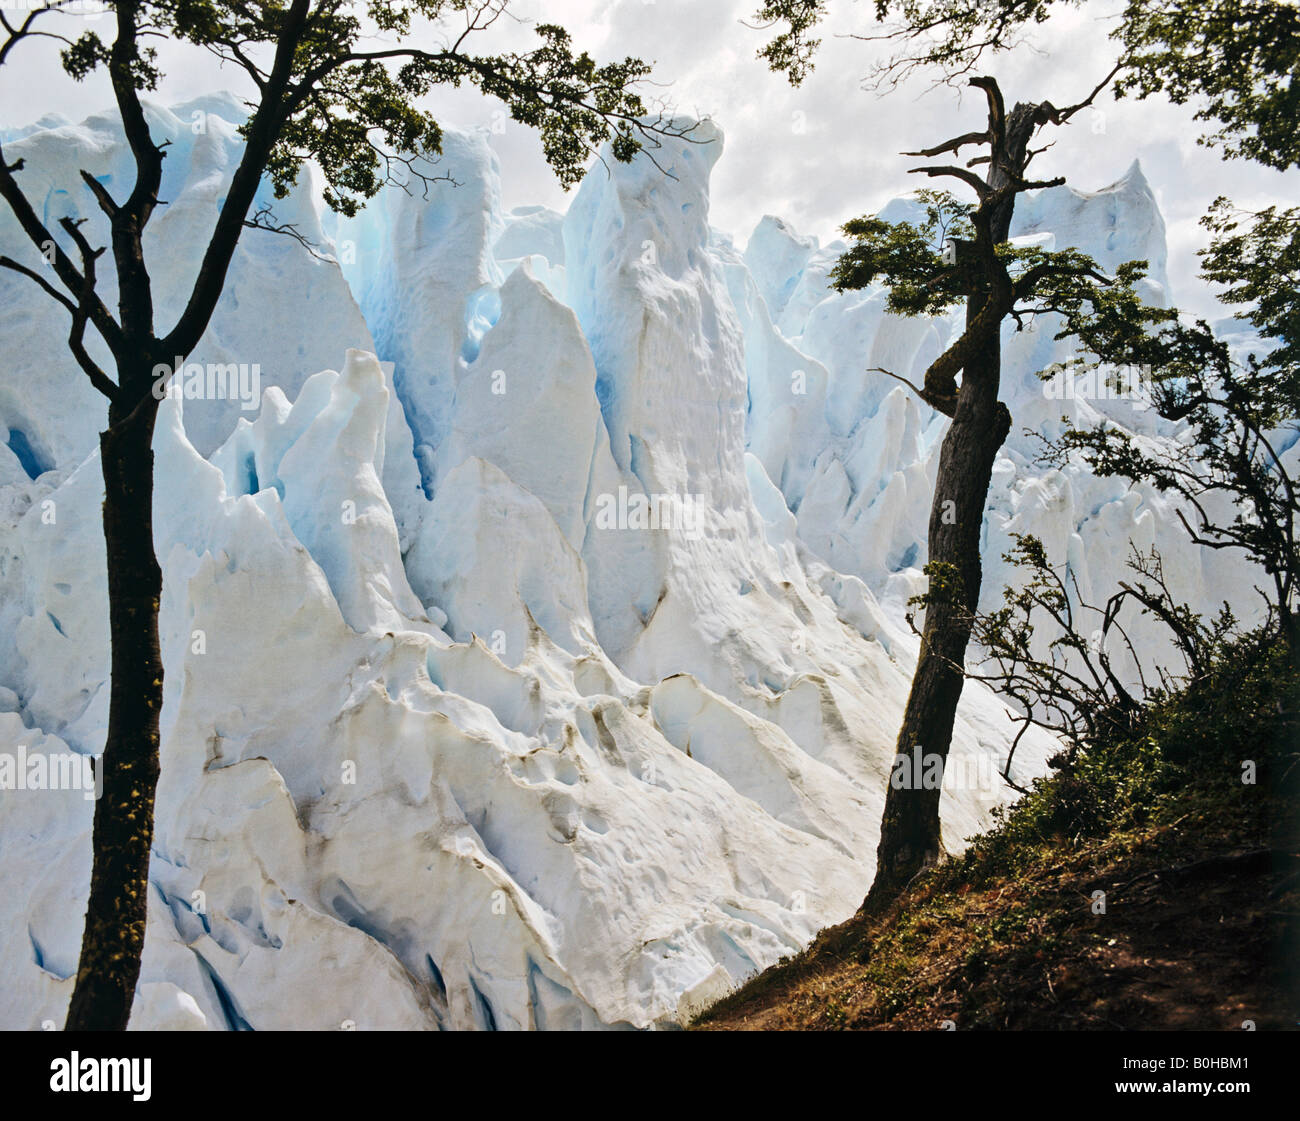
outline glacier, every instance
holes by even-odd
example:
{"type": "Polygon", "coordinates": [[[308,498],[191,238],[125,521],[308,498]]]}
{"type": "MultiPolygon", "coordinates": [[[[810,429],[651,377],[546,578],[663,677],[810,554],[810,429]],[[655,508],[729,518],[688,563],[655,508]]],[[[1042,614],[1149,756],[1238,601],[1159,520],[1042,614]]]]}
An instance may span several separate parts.
{"type": "MultiPolygon", "coordinates": [[[[742,247],[708,223],[710,171],[725,152],[721,128],[706,120],[647,160],[596,162],[564,214],[538,206],[503,211],[500,168],[486,132],[447,129],[439,168],[456,182],[385,192],[352,220],[324,212],[309,175],[287,201],[259,197],[319,248],[249,229],[212,324],[190,362],[256,364],[261,401],[168,396],[156,432],[155,545],[164,571],[162,756],[144,963],[130,1025],[138,1030],[668,1028],[856,910],[871,879],[883,794],[918,643],[903,614],[920,586],[931,488],[944,421],[870,366],[915,378],[957,329],[957,317],[909,321],[886,314],[882,291],[832,293],[826,279],[839,250],[765,217],[742,247]]],[[[0,430],[0,752],[93,755],[103,749],[109,659],[97,435],[106,410],[64,348],[65,314],[22,277],[0,274],[0,430]]],[[[1003,395],[1016,422],[998,461],[985,522],[986,599],[1015,577],[998,560],[1015,532],[1035,532],[1092,596],[1120,579],[1129,544],[1161,547],[1173,590],[1190,604],[1249,603],[1240,568],[1188,543],[1169,502],[1147,489],[1035,464],[1032,436],[1104,414],[1151,439],[1179,439],[1130,401],[1050,400],[1034,372],[1070,355],[1045,322],[1007,333],[1003,395]]],[[[62,1024],[73,983],[89,880],[93,805],[79,790],[0,791],[0,843],[9,887],[0,910],[0,1027],[62,1024]]],[[[237,100],[211,97],[148,111],[155,137],[169,141],[161,210],[145,237],[163,324],[175,318],[239,152],[237,100]]],[[[1137,256],[1151,261],[1148,298],[1168,302],[1163,219],[1137,165],[1115,184],[1092,193],[1058,187],[1021,200],[1014,237],[1086,249],[1107,267],[1137,256]]],[[[129,152],[110,114],[76,124],[52,117],[6,134],[29,195],[48,218],[85,216],[91,241],[106,235],[78,168],[112,187],[130,175],[129,152]]],[[[1015,792],[999,778],[1015,726],[999,698],[971,683],[958,710],[952,773],[984,777],[944,790],[945,844],[957,851],[1015,792]]],[[[1057,742],[1035,733],[1020,741],[1011,774],[1021,784],[1044,772],[1057,742]]],[[[41,262],[3,214],[0,249],[35,266],[41,262]]],[[[881,213],[902,220],[916,203],[901,197],[881,213]]]]}

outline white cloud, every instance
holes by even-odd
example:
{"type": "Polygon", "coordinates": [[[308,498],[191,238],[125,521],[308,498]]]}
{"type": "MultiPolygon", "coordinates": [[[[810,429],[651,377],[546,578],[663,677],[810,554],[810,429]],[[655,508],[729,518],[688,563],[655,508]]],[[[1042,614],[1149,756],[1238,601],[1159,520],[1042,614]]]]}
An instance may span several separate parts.
{"type": "MultiPolygon", "coordinates": [[[[920,184],[906,170],[918,162],[899,151],[924,147],[984,123],[983,96],[916,81],[882,96],[864,90],[861,83],[880,47],[841,36],[870,29],[871,4],[834,2],[815,71],[802,88],[792,89],[754,56],[766,35],[745,25],[757,0],[520,0],[513,9],[523,20],[561,23],[601,61],[631,54],[655,62],[656,93],[685,114],[712,113],[726,132],[726,151],[714,174],[712,222],[743,242],[764,213],[780,214],[802,231],[830,240],[844,219],[876,210],[887,200],[920,184]]],[[[1117,179],[1137,156],[1163,205],[1170,235],[1170,268],[1178,299],[1197,312],[1217,314],[1217,307],[1190,281],[1197,269],[1195,250],[1205,242],[1196,220],[1218,193],[1252,207],[1299,196],[1300,173],[1279,174],[1243,161],[1225,162],[1195,142],[1203,130],[1188,108],[1157,100],[1117,102],[1103,95],[1097,107],[1051,137],[1056,145],[1035,163],[1042,176],[1064,174],[1077,189],[1095,190],[1117,179]]],[[[1078,9],[1065,8],[1037,33],[1031,45],[989,60],[985,70],[999,79],[1009,100],[1046,98],[1063,105],[1082,98],[1109,68],[1114,52],[1107,38],[1116,5],[1090,3],[1078,9]]],[[[79,86],[63,76],[51,44],[34,45],[0,69],[0,104],[8,127],[52,111],[77,119],[109,103],[109,92],[101,77],[79,86]]],[[[541,202],[562,208],[566,203],[530,131],[512,122],[493,140],[501,160],[507,206],[541,202]]],[[[226,87],[237,76],[192,49],[164,43],[161,55],[170,75],[160,97],[173,101],[226,87]]],[[[495,105],[471,90],[442,90],[430,104],[448,124],[490,125],[495,105]]],[[[526,46],[532,35],[527,23],[502,22],[484,40],[526,46]]]]}

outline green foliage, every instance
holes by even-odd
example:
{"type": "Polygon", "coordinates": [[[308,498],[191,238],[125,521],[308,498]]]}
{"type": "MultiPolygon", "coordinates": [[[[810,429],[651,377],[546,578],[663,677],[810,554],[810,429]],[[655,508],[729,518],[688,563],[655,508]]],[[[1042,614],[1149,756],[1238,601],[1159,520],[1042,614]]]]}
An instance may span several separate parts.
{"type": "Polygon", "coordinates": [[[960,570],[954,563],[931,560],[924,565],[923,572],[927,579],[927,587],[926,592],[910,597],[907,602],[908,607],[919,607],[923,609],[938,605],[961,605],[964,601],[964,586],[960,570]]]}
{"type": "Polygon", "coordinates": [[[900,79],[919,68],[935,70],[949,77],[969,73],[985,55],[1009,49],[1022,41],[1018,28],[1044,23],[1048,19],[1053,4],[1064,2],[1077,7],[1078,0],[875,0],[876,20],[887,26],[881,37],[899,45],[892,57],[879,68],[880,75],[900,79]]]}
{"type": "Polygon", "coordinates": [[[1220,298],[1224,303],[1246,307],[1238,316],[1252,324],[1263,337],[1276,340],[1281,344],[1263,359],[1263,365],[1274,371],[1300,368],[1300,208],[1269,207],[1256,213],[1239,211],[1224,197],[1217,198],[1201,222],[1215,235],[1210,246],[1201,252],[1203,278],[1226,287],[1220,298]]]}
{"type": "Polygon", "coordinates": [[[973,840],[969,850],[940,874],[954,883],[979,883],[993,876],[1014,875],[1044,860],[1044,849],[1059,857],[1061,850],[1187,817],[1198,805],[1224,816],[1267,814],[1268,802],[1257,795],[1261,785],[1275,794],[1293,793],[1300,770],[1296,765],[1297,702],[1300,698],[1300,676],[1284,645],[1256,632],[1222,646],[1207,674],[1184,689],[1157,698],[1143,713],[1139,725],[1091,741],[1054,774],[1035,781],[1029,792],[1009,809],[997,811],[997,827],[973,840]],[[1258,780],[1253,786],[1242,781],[1244,760],[1255,762],[1258,780]]]}
{"type": "Polygon", "coordinates": [[[1118,266],[1113,276],[1105,277],[1088,255],[1072,249],[1044,253],[1040,250],[1012,250],[1008,247],[1010,253],[1017,256],[1020,275],[1037,275],[1032,290],[1024,295],[1029,308],[1039,313],[1051,311],[1062,317],[1055,339],[1078,338],[1085,347],[1105,346],[1113,352],[1147,338],[1152,327],[1175,319],[1177,312],[1144,302],[1137,285],[1146,277],[1147,261],[1129,261],[1118,266]]]}
{"type": "MultiPolygon", "coordinates": [[[[1263,360],[1252,354],[1240,360],[1206,323],[1168,322],[1158,330],[1134,335],[1108,326],[1100,313],[1080,313],[1071,328],[1101,363],[1139,366],[1149,371],[1149,398],[1158,416],[1185,424],[1184,437],[1176,446],[1148,443],[1106,422],[1087,429],[1069,427],[1050,447],[1048,458],[1063,464],[1071,452],[1079,452],[1095,473],[1149,484],[1184,499],[1193,512],[1188,528],[1194,540],[1212,547],[1241,549],[1273,578],[1271,601],[1285,627],[1296,610],[1296,582],[1300,575],[1300,552],[1295,533],[1300,500],[1281,452],[1300,431],[1300,366],[1275,352],[1263,360]],[[1230,516],[1211,500],[1220,495],[1233,502],[1230,516]]],[[[1248,272],[1241,283],[1253,283],[1248,272]]]]}
{"type": "Polygon", "coordinates": [[[810,37],[810,32],[825,15],[826,0],[765,0],[754,18],[767,28],[782,23],[786,27],[758,51],[757,57],[766,61],[774,72],[786,74],[791,85],[798,87],[813,69],[813,57],[821,40],[810,37]]]}
{"type": "MultiPolygon", "coordinates": [[[[1054,2],[1076,5],[1080,0],[874,0],[875,21],[886,26],[879,34],[861,37],[895,43],[896,53],[876,68],[877,77],[896,82],[918,67],[932,67],[950,76],[969,72],[987,52],[1003,51],[1019,42],[1017,31],[1022,25],[1043,23],[1048,17],[1054,2]]],[[[776,73],[784,73],[792,85],[798,86],[813,68],[813,58],[820,41],[810,36],[826,15],[826,0],[766,0],[754,17],[765,28],[779,26],[783,29],[757,53],[776,73]]]]}
{"type": "Polygon", "coordinates": [[[943,264],[942,253],[946,239],[971,239],[975,234],[970,219],[975,208],[945,191],[921,190],[916,193],[925,210],[921,223],[887,222],[873,216],[851,220],[842,228],[853,244],[839,259],[831,273],[831,285],[838,291],[864,289],[881,279],[889,288],[888,310],[904,315],[940,314],[965,298],[967,291],[960,269],[943,264]]]}
{"type": "MultiPolygon", "coordinates": [[[[65,71],[76,80],[81,80],[100,66],[107,66],[109,59],[109,49],[96,33],[88,31],[64,50],[62,58],[65,71]]],[[[152,68],[152,60],[157,54],[151,50],[148,59],[151,64],[150,72],[141,71],[137,88],[151,90],[155,88],[158,74],[152,68]]]]}
{"type": "MultiPolygon", "coordinates": [[[[1096,472],[1149,483],[1183,498],[1194,509],[1193,539],[1214,548],[1240,548],[1272,578],[1271,606],[1295,650],[1300,639],[1295,600],[1300,557],[1294,531],[1300,502],[1280,451],[1300,434],[1300,208],[1271,207],[1256,213],[1241,212],[1220,196],[1202,221],[1214,238],[1201,254],[1204,279],[1223,286],[1221,298],[1265,337],[1264,355],[1237,356],[1204,322],[1149,318],[1136,333],[1127,328],[1125,309],[1112,321],[1091,307],[1067,320],[1067,327],[1100,362],[1141,366],[1150,371],[1152,402],[1161,417],[1186,424],[1188,437],[1177,452],[1145,445],[1109,426],[1065,432],[1057,450],[1081,452],[1096,472]],[[1210,512],[1209,497],[1227,496],[1236,507],[1230,517],[1210,512]]],[[[1300,104],[1300,8],[1267,0],[1217,0],[1209,5],[1166,1],[1130,4],[1118,33],[1130,51],[1133,65],[1121,79],[1120,88],[1144,96],[1161,90],[1178,103],[1202,96],[1208,99],[1196,116],[1223,125],[1207,142],[1225,145],[1226,154],[1247,157],[1281,170],[1298,164],[1300,135],[1295,123],[1300,104]]]]}
{"type": "MultiPolygon", "coordinates": [[[[1240,548],[1273,579],[1272,603],[1283,629],[1300,639],[1295,600],[1300,554],[1295,538],[1298,496],[1280,452],[1300,431],[1300,208],[1270,207],[1257,213],[1240,212],[1221,196],[1202,221],[1214,238],[1201,254],[1204,278],[1225,288],[1220,298],[1265,337],[1264,355],[1237,356],[1204,322],[1186,323],[1174,316],[1150,317],[1134,333],[1130,308],[1109,317],[1099,308],[1086,308],[1068,319],[1067,327],[1101,363],[1136,365],[1149,371],[1152,402],[1159,416],[1186,424],[1188,437],[1177,452],[1146,445],[1109,426],[1065,432],[1057,451],[1080,451],[1096,472],[1145,482],[1184,498],[1194,509],[1193,539],[1215,547],[1240,548]],[[1212,495],[1229,497],[1236,507],[1230,517],[1212,515],[1205,502],[1212,495]]],[[[1162,89],[1177,103],[1201,93],[1210,99],[1197,115],[1224,125],[1212,141],[1228,143],[1227,151],[1279,168],[1295,165],[1300,146],[1295,120],[1300,94],[1295,75],[1300,62],[1300,11],[1286,4],[1221,0],[1207,6],[1167,2],[1130,5],[1120,32],[1138,63],[1121,84],[1143,96],[1162,89]]]]}
{"type": "MultiPolygon", "coordinates": [[[[959,201],[950,192],[925,189],[916,193],[924,211],[919,222],[888,222],[874,216],[853,219],[842,227],[852,245],[838,260],[829,278],[837,291],[865,289],[878,282],[889,288],[887,307],[892,313],[911,316],[943,314],[987,282],[987,270],[973,257],[977,252],[974,205],[959,201]],[[944,263],[943,248],[950,239],[960,251],[956,263],[944,263]]],[[[1143,339],[1151,326],[1172,320],[1176,313],[1144,303],[1136,287],[1146,274],[1146,261],[1126,262],[1108,278],[1089,255],[1073,248],[1055,251],[1004,243],[994,246],[994,256],[1011,282],[1017,300],[1011,312],[1021,324],[1025,316],[1056,312],[1063,320],[1057,339],[1084,332],[1113,349],[1121,342],[1143,339]]]]}
{"type": "MultiPolygon", "coordinates": [[[[1300,9],[1290,0],[1129,0],[1113,36],[1121,45],[1124,68],[1116,83],[1116,92],[1143,98],[1162,92],[1177,104],[1196,103],[1196,118],[1220,126],[1200,142],[1224,147],[1225,152],[1283,170],[1300,162],[1300,82],[1300,9]]],[[[1010,49],[1023,40],[1026,30],[1043,23],[1060,7],[1080,7],[1079,0],[875,0],[878,31],[860,37],[890,43],[895,51],[875,67],[876,79],[893,85],[920,68],[950,79],[970,73],[985,55],[1010,49]]],[[[758,55],[797,86],[807,76],[819,41],[810,36],[826,15],[826,0],[766,0],[757,16],[765,27],[780,26],[782,30],[758,55]]]]}
{"type": "Polygon", "coordinates": [[[1196,119],[1217,122],[1220,128],[1199,142],[1222,147],[1227,155],[1245,157],[1281,170],[1300,164],[1300,81],[1300,8],[1281,0],[1131,0],[1115,34],[1125,45],[1128,66],[1117,84],[1117,92],[1145,97],[1161,91],[1176,104],[1196,103],[1196,119]]]}
{"type": "MultiPolygon", "coordinates": [[[[378,61],[347,67],[348,74],[326,78],[296,114],[284,123],[281,137],[268,158],[267,170],[276,198],[285,198],[297,180],[303,162],[314,159],[323,172],[325,204],[350,217],[389,180],[390,173],[403,152],[429,158],[441,152],[441,130],[432,115],[418,110],[405,99],[401,86],[378,61]]],[[[240,128],[247,135],[248,123],[240,128]]]]}
{"type": "MultiPolygon", "coordinates": [[[[649,73],[649,67],[636,57],[600,66],[586,53],[574,52],[568,32],[550,23],[534,27],[540,43],[532,51],[477,54],[464,49],[471,35],[486,31],[506,11],[508,0],[485,4],[462,0],[373,0],[363,5],[338,0],[314,5],[305,19],[281,85],[273,73],[275,49],[295,17],[293,6],[282,1],[253,5],[215,0],[175,0],[135,5],[143,34],[167,36],[204,48],[226,63],[241,67],[258,87],[262,102],[279,94],[268,110],[277,137],[265,166],[277,199],[286,197],[305,161],[316,161],[324,174],[326,204],[349,216],[386,184],[426,184],[433,178],[429,163],[441,151],[441,130],[433,114],[415,105],[437,86],[471,84],[503,102],[513,119],[538,131],[546,159],[565,188],[581,180],[588,157],[607,139],[616,160],[629,161],[641,147],[646,106],[632,87],[649,73]],[[389,36],[426,42],[440,38],[447,46],[372,49],[363,14],[389,36]]],[[[112,51],[93,29],[64,51],[64,69],[77,80],[112,64],[112,51]]],[[[154,90],[159,78],[154,50],[140,47],[126,62],[137,90],[154,90]]],[[[250,118],[242,128],[246,137],[267,121],[250,118]]]]}

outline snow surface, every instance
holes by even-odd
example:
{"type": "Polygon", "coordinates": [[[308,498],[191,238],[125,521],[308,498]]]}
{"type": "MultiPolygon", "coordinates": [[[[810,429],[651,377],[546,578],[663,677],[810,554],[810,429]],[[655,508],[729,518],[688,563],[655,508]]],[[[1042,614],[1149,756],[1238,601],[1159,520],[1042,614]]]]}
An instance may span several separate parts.
{"type": "MultiPolygon", "coordinates": [[[[458,184],[388,192],[350,222],[323,215],[309,181],[275,211],[322,246],[324,260],[271,233],[246,232],[213,323],[191,361],[258,363],[260,408],[229,400],[164,400],[157,429],[156,546],[164,570],[162,766],[143,974],[131,1022],[136,1029],[667,1027],[854,911],[871,879],[884,787],[918,644],[903,622],[905,598],[920,587],[930,491],[944,421],[868,366],[915,376],[953,333],[957,319],[907,321],[884,314],[882,292],[831,293],[825,279],[837,253],[767,217],[741,251],[707,224],[709,172],[724,151],[721,131],[708,122],[650,162],[596,164],[564,215],[539,207],[502,212],[498,165],[485,133],[447,130],[442,166],[458,184]],[[636,528],[651,495],[659,505],[652,528],[636,528]]],[[[97,437],[105,409],[63,348],[65,314],[22,278],[0,274],[5,369],[0,394],[0,751],[98,753],[106,731],[109,665],[97,437]]],[[[1200,606],[1245,596],[1223,559],[1188,546],[1168,504],[1143,489],[1035,466],[1023,426],[1045,433],[1096,410],[1166,440],[1130,402],[1047,401],[1033,372],[1066,354],[1046,324],[1008,335],[1005,392],[1017,425],[997,465],[985,528],[988,597],[1008,578],[998,559],[1013,531],[1035,531],[1089,592],[1105,593],[1120,575],[1129,541],[1160,544],[1176,591],[1200,606]]],[[[8,888],[0,912],[0,1027],[62,1023],[72,986],[89,877],[92,804],[78,791],[1,791],[0,832],[8,888]]],[[[174,318],[239,152],[234,100],[212,98],[149,113],[155,135],[169,139],[162,208],[147,237],[162,324],[174,318]]],[[[1152,260],[1152,298],[1165,297],[1163,220],[1138,166],[1093,195],[1060,188],[1023,201],[1014,234],[1088,249],[1108,266],[1138,255],[1152,260]]],[[[9,141],[38,211],[87,217],[92,241],[105,234],[78,168],[120,188],[129,154],[109,115],[76,125],[51,120],[9,141]]],[[[1014,725],[991,692],[968,685],[956,723],[953,771],[989,776],[1003,764],[1014,725]]],[[[944,792],[944,841],[958,849],[1011,793],[995,778],[944,792]]],[[[1056,744],[1030,735],[1015,755],[1019,781],[1042,772],[1056,744]]],[[[39,265],[5,214],[0,248],[39,265]]]]}

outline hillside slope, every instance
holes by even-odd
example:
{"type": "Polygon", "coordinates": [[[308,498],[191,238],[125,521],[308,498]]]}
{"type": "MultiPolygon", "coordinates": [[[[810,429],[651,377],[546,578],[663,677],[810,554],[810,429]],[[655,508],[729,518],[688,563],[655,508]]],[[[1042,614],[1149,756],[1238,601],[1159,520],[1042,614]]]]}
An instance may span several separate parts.
{"type": "Polygon", "coordinates": [[[1140,729],[1124,741],[1099,747],[1044,781],[965,854],[930,873],[881,917],[859,916],[823,932],[808,950],[760,975],[706,1012],[693,1026],[702,1029],[983,1029],[1222,1030],[1295,1028],[1300,1017],[1296,962],[1300,960],[1300,830],[1297,818],[1296,676],[1277,652],[1240,649],[1207,681],[1151,711],[1140,729]]]}

